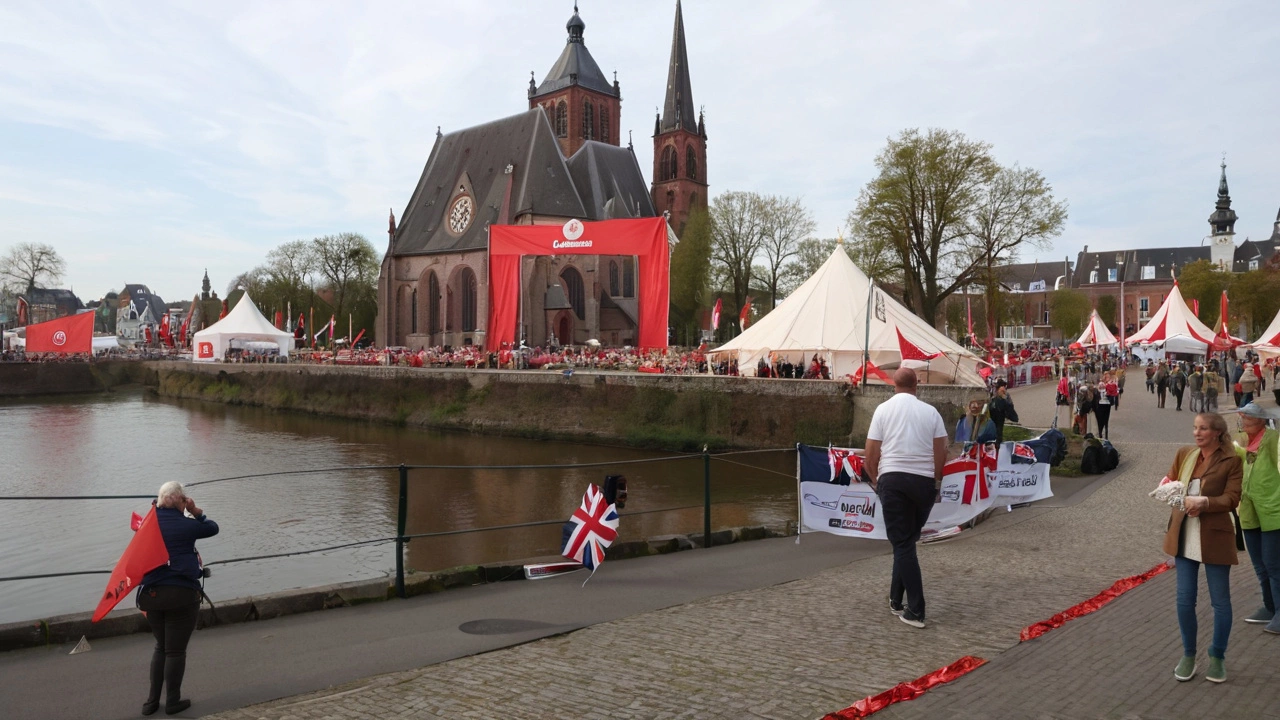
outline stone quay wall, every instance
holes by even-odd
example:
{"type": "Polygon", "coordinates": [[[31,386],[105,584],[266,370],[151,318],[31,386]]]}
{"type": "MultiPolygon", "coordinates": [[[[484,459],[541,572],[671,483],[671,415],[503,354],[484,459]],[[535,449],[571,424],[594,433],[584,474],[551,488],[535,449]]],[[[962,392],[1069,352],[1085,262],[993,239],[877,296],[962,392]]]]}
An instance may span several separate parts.
{"type": "MultiPolygon", "coordinates": [[[[862,446],[874,408],[892,393],[892,388],[875,385],[859,389],[837,382],[603,372],[516,371],[286,364],[207,364],[154,362],[156,391],[164,397],[224,402],[423,427],[538,438],[604,442],[677,450],[786,447],[798,443],[862,446]]],[[[921,386],[919,397],[937,407],[950,426],[961,416],[966,399],[978,388],[951,386],[921,386]]]]}
{"type": "Polygon", "coordinates": [[[156,375],[157,363],[133,361],[105,361],[101,362],[33,363],[0,363],[0,397],[27,397],[32,396],[102,392],[120,385],[143,384],[154,385],[157,381],[156,375]]]}

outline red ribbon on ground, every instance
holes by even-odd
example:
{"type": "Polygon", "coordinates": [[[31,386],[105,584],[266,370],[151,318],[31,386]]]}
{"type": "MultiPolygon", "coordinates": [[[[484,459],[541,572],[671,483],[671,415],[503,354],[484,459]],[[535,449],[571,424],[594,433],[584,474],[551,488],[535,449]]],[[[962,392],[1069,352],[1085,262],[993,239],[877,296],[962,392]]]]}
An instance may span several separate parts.
{"type": "Polygon", "coordinates": [[[943,668],[939,669],[910,682],[901,683],[886,691],[863,699],[843,710],[826,715],[823,720],[852,720],[858,718],[864,718],[895,703],[914,699],[932,687],[952,681],[985,664],[986,660],[972,656],[966,656],[943,668]]]}
{"type": "Polygon", "coordinates": [[[1051,630],[1061,626],[1068,621],[1096,611],[1126,592],[1170,569],[1168,563],[1161,563],[1146,572],[1116,581],[1111,587],[1094,597],[1053,616],[1047,620],[1036,623],[1023,629],[1019,641],[1024,642],[1038,637],[1051,630]]]}

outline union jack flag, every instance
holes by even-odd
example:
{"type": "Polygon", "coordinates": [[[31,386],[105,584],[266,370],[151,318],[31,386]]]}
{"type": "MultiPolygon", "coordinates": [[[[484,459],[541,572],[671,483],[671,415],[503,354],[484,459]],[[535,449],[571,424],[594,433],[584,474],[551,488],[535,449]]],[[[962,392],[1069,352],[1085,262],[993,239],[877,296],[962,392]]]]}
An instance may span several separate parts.
{"type": "Polygon", "coordinates": [[[616,539],[619,517],[613,504],[607,503],[601,489],[594,484],[589,484],[579,509],[575,511],[569,520],[574,526],[563,548],[562,555],[567,558],[581,563],[593,572],[605,558],[605,549],[616,539]]]}
{"type": "Polygon", "coordinates": [[[844,448],[828,447],[828,460],[830,471],[829,482],[834,483],[843,471],[849,477],[851,482],[861,482],[861,474],[863,467],[863,457],[855,454],[851,449],[844,448]]]}
{"type": "Polygon", "coordinates": [[[1034,450],[1031,446],[1022,443],[1014,442],[1012,446],[1011,455],[1011,461],[1016,464],[1033,464],[1038,461],[1034,450]]]}

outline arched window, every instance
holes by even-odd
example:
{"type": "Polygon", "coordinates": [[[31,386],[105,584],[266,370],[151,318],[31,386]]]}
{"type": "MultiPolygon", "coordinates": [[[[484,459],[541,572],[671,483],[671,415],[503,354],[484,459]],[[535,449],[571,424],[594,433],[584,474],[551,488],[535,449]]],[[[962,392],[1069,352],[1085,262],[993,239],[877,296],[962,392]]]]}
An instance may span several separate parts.
{"type": "Polygon", "coordinates": [[[671,146],[667,146],[662,153],[660,167],[660,180],[671,180],[678,178],[677,155],[675,148],[671,146]]]}
{"type": "Polygon", "coordinates": [[[416,286],[412,291],[411,296],[411,333],[416,334],[418,331],[418,294],[416,286]]]}
{"type": "Polygon", "coordinates": [[[694,209],[697,205],[698,197],[697,193],[691,193],[689,198],[689,202],[688,209],[690,210],[694,209]]]}
{"type": "Polygon", "coordinates": [[[584,140],[589,140],[593,139],[594,113],[594,107],[590,100],[584,100],[583,115],[583,124],[582,135],[584,140]]]}
{"type": "Polygon", "coordinates": [[[617,262],[611,260],[609,264],[609,295],[616,297],[620,295],[619,268],[617,262]]]}
{"type": "Polygon", "coordinates": [[[438,278],[434,272],[430,272],[428,276],[427,286],[428,298],[428,332],[432,334],[440,332],[440,288],[438,278]]]}
{"type": "Polygon", "coordinates": [[[609,114],[606,105],[602,103],[599,107],[600,140],[607,143],[612,142],[610,132],[610,123],[609,114]]]}
{"type": "Polygon", "coordinates": [[[697,159],[695,150],[693,145],[688,145],[686,152],[686,172],[688,179],[697,180],[697,159]]]}
{"type": "Polygon", "coordinates": [[[476,274],[469,268],[464,268],[461,275],[462,301],[461,330],[465,332],[475,331],[477,327],[477,306],[478,292],[476,274]]]}
{"type": "Polygon", "coordinates": [[[629,257],[624,259],[623,264],[623,297],[631,298],[635,296],[635,275],[634,260],[629,257]]]}
{"type": "MultiPolygon", "coordinates": [[[[578,319],[585,319],[585,308],[584,283],[581,275],[573,266],[565,268],[560,275],[569,301],[578,319]]],[[[561,338],[562,343],[567,339],[561,338]]]]}
{"type": "Polygon", "coordinates": [[[557,104],[555,112],[555,132],[558,137],[566,137],[568,121],[567,116],[567,104],[562,100],[557,104]]]}

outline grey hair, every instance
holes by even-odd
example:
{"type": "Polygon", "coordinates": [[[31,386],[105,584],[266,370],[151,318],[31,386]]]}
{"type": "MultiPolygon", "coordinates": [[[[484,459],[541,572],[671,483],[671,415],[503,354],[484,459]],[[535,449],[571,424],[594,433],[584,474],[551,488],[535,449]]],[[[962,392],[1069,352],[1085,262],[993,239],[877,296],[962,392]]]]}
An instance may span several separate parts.
{"type": "Polygon", "coordinates": [[[185,491],[181,483],[174,481],[170,481],[163,484],[158,491],[157,501],[158,507],[175,508],[173,507],[181,508],[179,501],[185,498],[185,491]]]}

